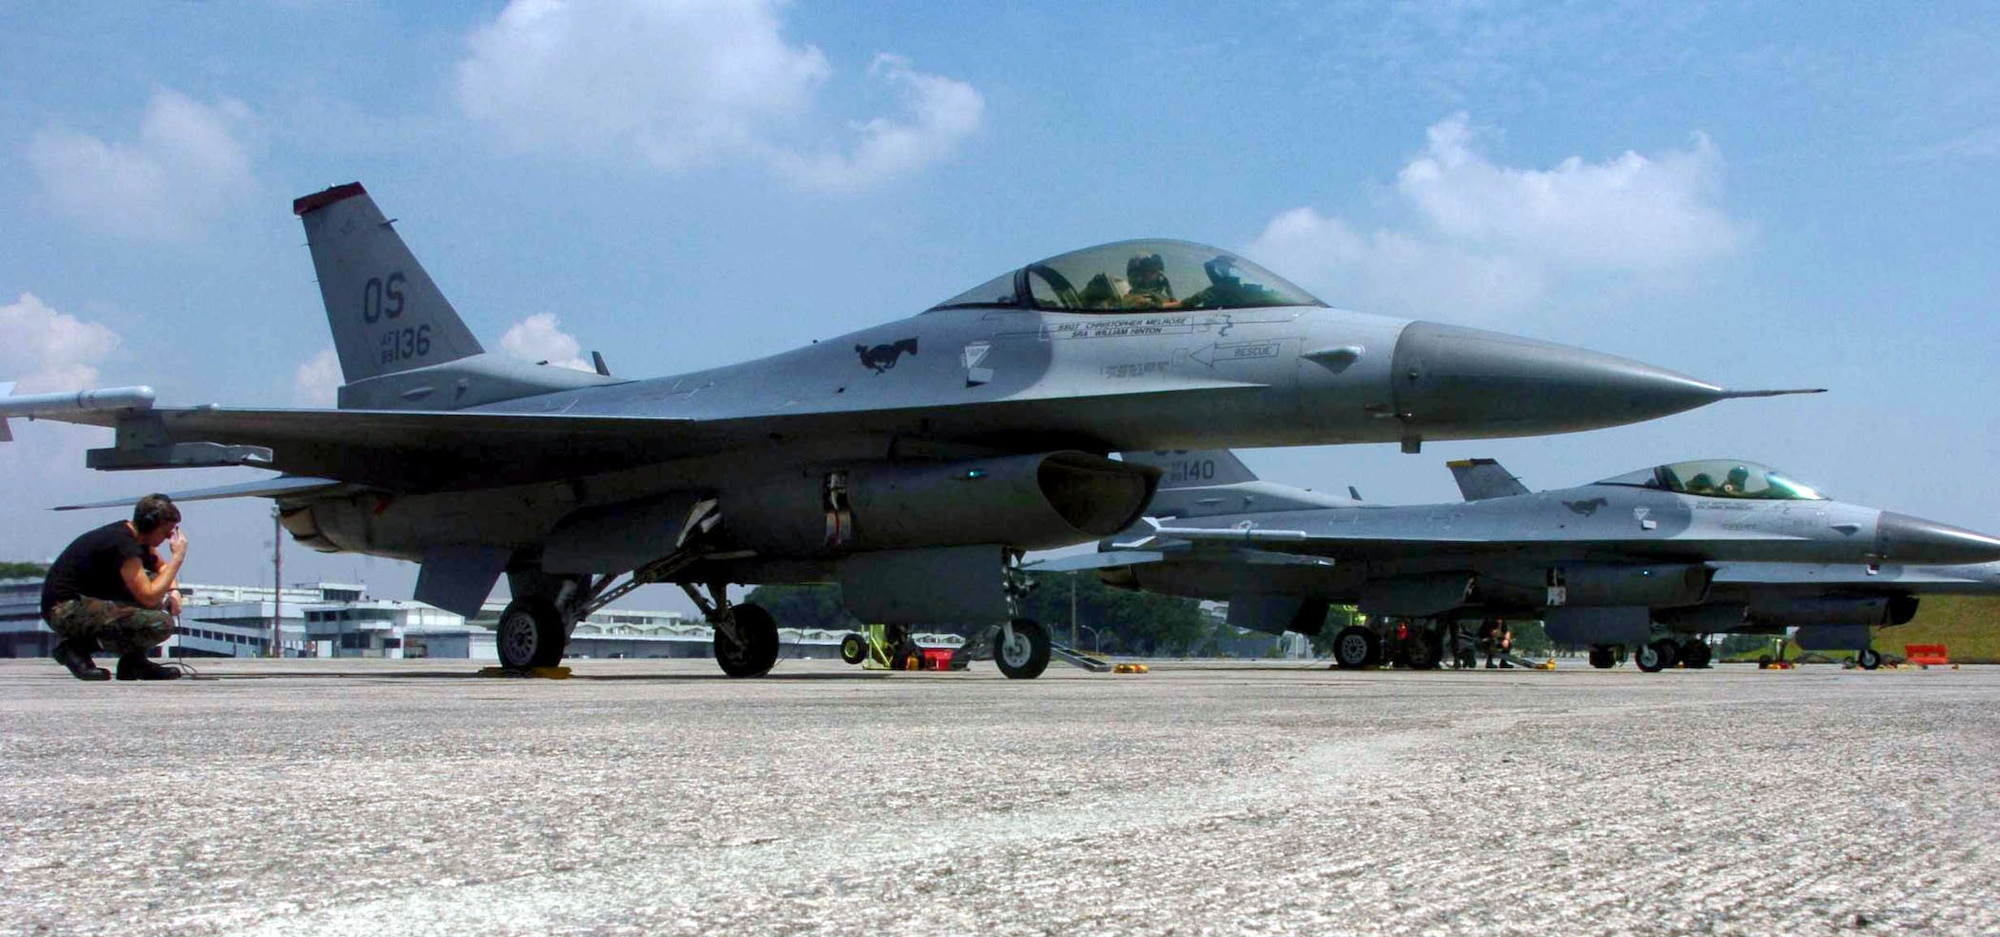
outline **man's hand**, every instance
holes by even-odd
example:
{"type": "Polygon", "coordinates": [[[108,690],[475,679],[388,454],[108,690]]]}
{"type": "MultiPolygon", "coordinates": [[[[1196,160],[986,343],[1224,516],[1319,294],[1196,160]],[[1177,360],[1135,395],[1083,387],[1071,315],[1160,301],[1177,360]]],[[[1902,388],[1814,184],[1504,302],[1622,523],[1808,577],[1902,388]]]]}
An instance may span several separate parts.
{"type": "Polygon", "coordinates": [[[168,593],[163,603],[163,609],[171,615],[179,617],[181,609],[181,602],[178,591],[168,593]]]}
{"type": "Polygon", "coordinates": [[[168,544],[172,555],[176,558],[184,557],[187,547],[187,539],[184,531],[177,525],[168,544]]]}

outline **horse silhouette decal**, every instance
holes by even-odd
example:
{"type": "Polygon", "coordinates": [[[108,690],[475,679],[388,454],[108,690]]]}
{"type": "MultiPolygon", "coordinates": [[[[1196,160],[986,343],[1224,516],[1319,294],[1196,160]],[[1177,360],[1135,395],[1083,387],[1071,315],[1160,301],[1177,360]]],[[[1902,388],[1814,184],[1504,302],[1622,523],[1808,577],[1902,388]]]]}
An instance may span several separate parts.
{"type": "Polygon", "coordinates": [[[879,374],[895,367],[901,355],[905,353],[913,355],[918,354],[918,340],[914,337],[896,340],[893,344],[879,344],[871,347],[858,344],[854,347],[862,364],[879,374]]]}
{"type": "Polygon", "coordinates": [[[1608,501],[1602,497],[1590,498],[1592,499],[1573,501],[1562,501],[1563,504],[1576,514],[1586,516],[1594,515],[1597,510],[1607,505],[1608,501]]]}

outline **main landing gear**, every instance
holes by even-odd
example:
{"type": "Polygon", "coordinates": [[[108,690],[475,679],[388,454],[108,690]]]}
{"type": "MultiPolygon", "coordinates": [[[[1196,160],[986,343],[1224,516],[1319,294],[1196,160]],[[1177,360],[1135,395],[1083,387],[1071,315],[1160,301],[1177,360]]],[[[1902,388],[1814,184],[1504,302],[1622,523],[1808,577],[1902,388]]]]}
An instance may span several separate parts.
{"type": "Polygon", "coordinates": [[[1662,639],[1639,647],[1634,654],[1634,662],[1643,672],[1652,673],[1673,667],[1678,657],[1678,648],[1674,641],[1662,639]]]}
{"type": "MultiPolygon", "coordinates": [[[[509,571],[509,587],[515,597],[503,612],[496,627],[496,643],[502,666],[519,671],[559,665],[575,623],[642,585],[670,581],[698,561],[711,556],[701,543],[721,519],[716,500],[706,499],[693,505],[682,527],[675,551],[634,571],[625,582],[612,586],[622,573],[597,576],[549,574],[531,566],[509,571]]],[[[776,622],[767,610],[754,604],[729,604],[726,582],[711,582],[702,587],[680,583],[714,630],[714,652],[718,664],[729,677],[751,677],[769,673],[781,651],[776,622]]]]}

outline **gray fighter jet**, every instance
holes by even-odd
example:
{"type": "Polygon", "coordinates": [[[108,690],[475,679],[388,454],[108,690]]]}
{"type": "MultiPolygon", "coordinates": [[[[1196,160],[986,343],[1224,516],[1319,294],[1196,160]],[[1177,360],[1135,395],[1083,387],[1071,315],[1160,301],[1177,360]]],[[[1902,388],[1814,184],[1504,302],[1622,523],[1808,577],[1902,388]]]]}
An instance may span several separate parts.
{"type": "MultiPolygon", "coordinates": [[[[1052,561],[1043,570],[1097,568],[1109,584],[1228,602],[1231,624],[1269,632],[1319,632],[1329,604],[1352,604],[1371,617],[1419,620],[1397,652],[1415,666],[1433,666],[1441,658],[1443,637],[1462,618],[1544,618],[1555,635],[1565,617],[1591,633],[1607,666],[1615,644],[1635,644],[1640,667],[1654,671],[1673,662],[1676,643],[1649,636],[1654,621],[1688,626],[1742,622],[1746,606],[1722,571],[1774,562],[1801,564],[1956,564],[2000,559],[2000,539],[1892,512],[1833,501],[1781,472],[1740,460],[1691,461],[1649,468],[1575,488],[1532,493],[1490,459],[1452,463],[1467,502],[1385,507],[1259,481],[1230,452],[1127,453],[1126,460],[1162,469],[1162,487],[1142,524],[1100,544],[1100,553],[1052,561]],[[1595,630],[1630,623],[1644,639],[1595,630]]],[[[1896,599],[1791,600],[1795,614],[1823,622],[1902,613],[1896,599]]],[[[1335,637],[1335,657],[1342,666],[1358,667],[1382,659],[1381,635],[1357,626],[1335,637]]]]}
{"type": "Polygon", "coordinates": [[[1550,609],[1543,623],[1553,641],[1592,647],[1591,663],[1607,668],[1628,649],[1643,668],[1653,662],[1665,667],[1677,659],[1696,666],[1707,659],[1705,635],[1726,633],[1783,634],[1791,630],[1801,647],[1811,650],[1854,650],[1860,667],[1879,668],[1884,658],[1872,645],[1874,627],[1906,624],[1915,616],[1923,595],[2000,595],[2000,563],[1959,565],[1833,564],[1733,562],[1716,564],[1706,600],[1698,606],[1667,609],[1636,607],[1550,609]]]}
{"type": "Polygon", "coordinates": [[[1179,241],[1127,241],[1061,255],[1013,270],[916,315],[747,363],[644,381],[556,368],[487,353],[357,182],[297,199],[345,381],[335,410],[155,406],[148,387],[0,400],[0,417],[37,416],[116,428],[115,445],[88,454],[98,470],[248,464],[284,473],[271,481],[184,493],[179,497],[273,497],[292,536],[310,546],[421,562],[415,598],[460,613],[473,613],[504,572],[513,596],[497,627],[501,661],[516,668],[558,663],[575,621],[641,583],[680,583],[715,626],[717,660],[729,675],[764,674],[778,655],[776,623],[761,607],[728,602],[728,583],[837,581],[858,619],[889,624],[994,625],[998,664],[1011,677],[1033,677],[1047,664],[1048,635],[1036,622],[1009,620],[1012,567],[1022,552],[1103,538],[1133,523],[1155,489],[1157,468],[1107,458],[1116,449],[1391,442],[1415,452],[1426,438],[1490,438],[1576,431],[1654,418],[1732,397],[1786,392],[1734,392],[1647,364],[1512,336],[1330,309],[1306,292],[1228,252],[1179,241]]]}

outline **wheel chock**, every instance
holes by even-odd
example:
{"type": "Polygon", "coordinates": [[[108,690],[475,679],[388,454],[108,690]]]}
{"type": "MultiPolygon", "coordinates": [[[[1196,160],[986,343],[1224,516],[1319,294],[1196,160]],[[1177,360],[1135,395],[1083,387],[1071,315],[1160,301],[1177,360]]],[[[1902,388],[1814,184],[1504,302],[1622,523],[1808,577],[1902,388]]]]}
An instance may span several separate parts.
{"type": "Polygon", "coordinates": [[[1111,672],[1122,674],[1142,674],[1149,673],[1150,669],[1148,665],[1137,663],[1118,663],[1113,666],[1111,672]]]}
{"type": "Polygon", "coordinates": [[[481,669],[477,675],[484,677],[506,677],[552,679],[568,679],[571,675],[571,668],[566,666],[544,667],[536,667],[524,669],[514,669],[497,666],[489,666],[481,669]]]}

